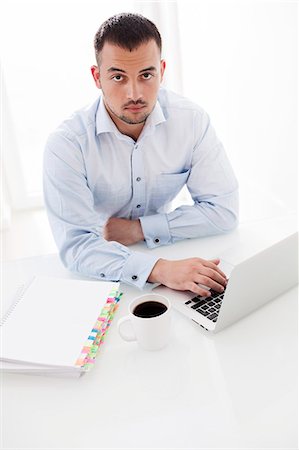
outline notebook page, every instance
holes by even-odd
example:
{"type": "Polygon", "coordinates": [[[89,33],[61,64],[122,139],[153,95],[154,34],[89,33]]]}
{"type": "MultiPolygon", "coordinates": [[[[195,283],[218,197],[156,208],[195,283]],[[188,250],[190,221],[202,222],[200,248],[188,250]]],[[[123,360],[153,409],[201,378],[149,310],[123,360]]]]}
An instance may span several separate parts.
{"type": "Polygon", "coordinates": [[[67,367],[63,368],[57,368],[53,366],[46,366],[32,365],[25,363],[13,363],[5,361],[0,361],[0,370],[7,373],[11,373],[35,375],[43,375],[63,377],[74,377],[79,378],[84,372],[78,369],[71,368],[67,367]]]}
{"type": "Polygon", "coordinates": [[[108,282],[73,280],[39,276],[34,279],[9,317],[1,328],[2,338],[1,358],[17,361],[24,361],[39,364],[66,366],[74,366],[82,347],[87,339],[94,324],[112,289],[118,288],[118,283],[108,282]]]}

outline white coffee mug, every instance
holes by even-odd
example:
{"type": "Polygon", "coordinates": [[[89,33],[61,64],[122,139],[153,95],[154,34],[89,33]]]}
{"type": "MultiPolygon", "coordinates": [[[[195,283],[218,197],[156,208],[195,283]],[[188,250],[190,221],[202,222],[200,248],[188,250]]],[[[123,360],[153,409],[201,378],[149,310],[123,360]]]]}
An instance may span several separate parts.
{"type": "Polygon", "coordinates": [[[157,294],[145,294],[134,299],[129,305],[129,314],[118,321],[118,330],[121,337],[126,341],[136,341],[144,350],[158,350],[166,346],[169,341],[170,336],[171,318],[171,305],[169,300],[164,296],[157,294]],[[160,304],[161,306],[150,303],[148,302],[154,302],[160,304]]]}

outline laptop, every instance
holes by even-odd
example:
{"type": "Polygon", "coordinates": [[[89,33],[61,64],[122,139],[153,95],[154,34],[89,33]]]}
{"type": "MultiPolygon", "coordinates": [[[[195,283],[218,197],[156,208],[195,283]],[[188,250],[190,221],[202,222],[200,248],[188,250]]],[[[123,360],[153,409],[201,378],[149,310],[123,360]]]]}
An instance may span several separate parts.
{"type": "Polygon", "coordinates": [[[231,261],[223,259],[220,254],[221,268],[228,278],[228,282],[225,290],[222,294],[211,290],[211,297],[201,297],[189,291],[177,291],[161,285],[154,288],[152,293],[158,293],[167,297],[175,309],[195,322],[207,331],[216,333],[231,325],[280,295],[298,283],[298,233],[296,232],[235,265],[231,261]]]}

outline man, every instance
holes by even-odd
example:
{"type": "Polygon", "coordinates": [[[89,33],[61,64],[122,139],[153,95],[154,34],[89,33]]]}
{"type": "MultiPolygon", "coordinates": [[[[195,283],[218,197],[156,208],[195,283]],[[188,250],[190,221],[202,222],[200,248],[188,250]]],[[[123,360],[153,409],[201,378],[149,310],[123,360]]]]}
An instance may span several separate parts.
{"type": "Polygon", "coordinates": [[[144,239],[149,248],[173,243],[181,239],[205,236],[230,231],[236,226],[238,214],[237,182],[222,146],[211,126],[208,115],[198,106],[188,100],[160,87],[165,69],[165,61],[161,59],[161,37],[155,25],[143,16],[134,14],[119,14],[105,21],[96,34],[94,43],[97,63],[91,70],[95,83],[102,93],[93,105],[77,112],[50,135],[45,149],[44,166],[44,193],[49,219],[62,261],[71,270],[103,280],[118,280],[143,288],[146,282],[157,282],[178,290],[189,290],[200,295],[209,296],[207,287],[222,292],[227,282],[225,275],[218,267],[219,260],[208,261],[197,257],[175,261],[159,258],[151,254],[132,251],[128,246],[144,239]],[[180,207],[169,213],[169,204],[186,183],[195,205],[180,207]]]}

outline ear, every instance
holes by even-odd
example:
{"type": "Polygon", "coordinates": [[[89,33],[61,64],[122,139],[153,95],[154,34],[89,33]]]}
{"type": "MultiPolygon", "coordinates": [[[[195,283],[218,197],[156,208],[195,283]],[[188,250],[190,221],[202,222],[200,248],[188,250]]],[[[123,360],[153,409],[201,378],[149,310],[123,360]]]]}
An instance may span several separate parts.
{"type": "Polygon", "coordinates": [[[100,74],[100,72],[98,66],[93,65],[91,68],[91,72],[94,80],[97,87],[97,88],[101,89],[100,74]]]}
{"type": "Polygon", "coordinates": [[[161,80],[160,79],[161,83],[163,80],[164,72],[166,67],[166,63],[165,60],[161,60],[160,67],[160,74],[161,80]]]}

